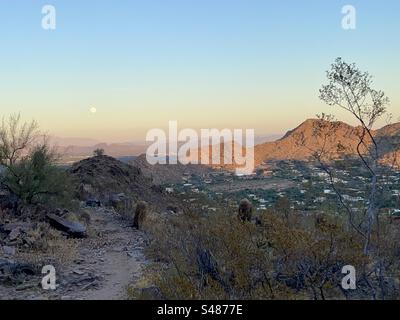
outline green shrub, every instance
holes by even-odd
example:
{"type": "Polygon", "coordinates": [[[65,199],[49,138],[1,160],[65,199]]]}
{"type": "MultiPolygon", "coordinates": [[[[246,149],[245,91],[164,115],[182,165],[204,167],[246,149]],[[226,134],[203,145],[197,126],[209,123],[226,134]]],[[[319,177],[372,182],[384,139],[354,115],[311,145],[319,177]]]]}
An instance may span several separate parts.
{"type": "Polygon", "coordinates": [[[23,202],[27,204],[35,204],[37,203],[59,205],[67,205],[72,199],[71,184],[66,172],[56,164],[57,157],[49,148],[47,145],[43,144],[32,149],[29,154],[6,168],[2,183],[10,192],[16,196],[23,202]]]}

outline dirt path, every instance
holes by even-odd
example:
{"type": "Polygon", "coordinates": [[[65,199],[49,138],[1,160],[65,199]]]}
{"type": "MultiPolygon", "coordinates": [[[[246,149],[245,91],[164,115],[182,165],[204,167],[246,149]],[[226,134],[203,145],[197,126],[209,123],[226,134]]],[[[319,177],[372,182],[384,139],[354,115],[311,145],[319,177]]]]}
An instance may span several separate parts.
{"type": "Polygon", "coordinates": [[[102,209],[90,209],[91,221],[89,231],[89,237],[78,242],[77,252],[72,263],[57,271],[57,291],[46,291],[38,286],[39,279],[32,279],[31,283],[26,284],[17,288],[0,288],[0,299],[52,299],[75,300],[118,300],[127,298],[127,286],[140,280],[143,274],[143,268],[147,262],[144,255],[144,234],[140,231],[133,229],[130,222],[123,219],[113,211],[102,209]]]}
{"type": "MultiPolygon", "coordinates": [[[[101,209],[92,212],[91,232],[96,235],[93,240],[89,239],[87,243],[83,242],[79,250],[80,258],[75,260],[76,264],[71,266],[68,273],[70,274],[72,279],[77,278],[77,281],[72,280],[73,286],[62,298],[67,299],[104,300],[127,299],[126,286],[140,279],[142,274],[142,270],[146,263],[143,251],[144,240],[142,232],[132,228],[129,222],[123,219],[118,215],[111,211],[101,209]]],[[[69,278],[67,277],[65,285],[69,288],[69,278]]]]}

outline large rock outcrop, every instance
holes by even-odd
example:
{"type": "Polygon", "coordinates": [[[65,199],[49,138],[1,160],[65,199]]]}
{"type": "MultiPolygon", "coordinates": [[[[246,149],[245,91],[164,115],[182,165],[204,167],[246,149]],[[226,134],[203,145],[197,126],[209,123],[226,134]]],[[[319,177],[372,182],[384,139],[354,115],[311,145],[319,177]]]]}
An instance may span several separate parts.
{"type": "Polygon", "coordinates": [[[167,202],[168,196],[162,193],[162,189],[154,185],[151,179],[145,176],[140,168],[122,162],[114,158],[104,155],[86,159],[76,163],[70,168],[69,172],[72,176],[75,184],[75,189],[76,195],[80,200],[95,204],[108,205],[113,206],[113,204],[121,199],[131,198],[135,201],[139,200],[143,200],[155,206],[163,207],[167,202]]]}

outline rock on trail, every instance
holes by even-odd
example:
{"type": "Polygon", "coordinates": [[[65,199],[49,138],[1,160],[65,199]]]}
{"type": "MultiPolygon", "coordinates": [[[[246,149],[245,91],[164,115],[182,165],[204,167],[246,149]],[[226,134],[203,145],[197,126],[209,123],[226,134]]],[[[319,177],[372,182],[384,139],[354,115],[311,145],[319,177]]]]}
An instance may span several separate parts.
{"type": "Polygon", "coordinates": [[[88,230],[88,238],[79,240],[77,252],[73,262],[62,267],[62,270],[57,270],[57,289],[53,291],[45,291],[39,285],[41,278],[34,278],[28,283],[13,287],[0,287],[0,299],[27,299],[31,300],[46,299],[85,300],[120,300],[127,299],[127,286],[139,281],[143,275],[143,268],[147,262],[143,252],[144,248],[145,236],[143,232],[132,228],[132,222],[125,220],[112,210],[101,208],[90,208],[91,224],[88,230]]]}

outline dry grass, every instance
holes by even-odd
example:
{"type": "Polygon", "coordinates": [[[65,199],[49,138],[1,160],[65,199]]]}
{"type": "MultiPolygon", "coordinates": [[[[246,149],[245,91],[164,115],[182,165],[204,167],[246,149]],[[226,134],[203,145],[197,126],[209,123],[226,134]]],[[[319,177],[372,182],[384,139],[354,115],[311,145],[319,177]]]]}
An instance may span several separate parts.
{"type": "MultiPolygon", "coordinates": [[[[342,267],[349,264],[354,266],[361,277],[364,271],[370,275],[369,281],[377,292],[381,291],[379,280],[370,268],[378,261],[384,262],[387,273],[392,276],[399,267],[398,261],[399,243],[394,235],[399,231],[394,226],[382,223],[382,230],[386,227],[385,233],[390,239],[380,240],[380,256],[365,256],[359,236],[345,227],[345,220],[333,215],[322,215],[305,217],[292,214],[287,216],[272,211],[264,212],[258,218],[258,222],[239,222],[235,213],[221,211],[206,216],[193,213],[167,217],[149,215],[145,229],[151,234],[152,240],[146,251],[147,256],[154,262],[149,272],[150,282],[157,286],[165,299],[345,299],[347,293],[343,293],[340,289],[342,267]]],[[[371,292],[367,284],[360,279],[359,288],[351,297],[361,299],[371,299],[371,292]]],[[[386,297],[400,298],[399,288],[386,287],[386,297]]],[[[393,280],[396,284],[398,280],[394,276],[393,280]]],[[[140,298],[140,290],[135,295],[140,298]]]]}
{"type": "Polygon", "coordinates": [[[78,240],[72,239],[67,239],[59,232],[53,229],[46,223],[38,223],[35,228],[27,232],[25,237],[29,242],[20,248],[16,256],[17,260],[32,264],[36,266],[43,266],[47,264],[52,264],[56,267],[61,267],[73,261],[77,254],[78,240]]]}

